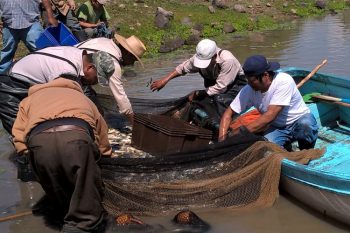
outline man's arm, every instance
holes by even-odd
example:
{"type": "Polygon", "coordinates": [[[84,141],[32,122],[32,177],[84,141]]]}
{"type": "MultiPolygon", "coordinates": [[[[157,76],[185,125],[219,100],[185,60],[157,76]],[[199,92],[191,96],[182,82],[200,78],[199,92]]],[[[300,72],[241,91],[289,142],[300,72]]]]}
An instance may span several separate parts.
{"type": "MultiPolygon", "coordinates": [[[[266,112],[260,116],[257,120],[247,125],[247,129],[250,130],[248,131],[254,133],[263,132],[267,127],[277,116],[282,110],[284,106],[276,105],[270,105],[268,108],[267,112],[266,112]]],[[[238,132],[234,132],[234,134],[236,133],[238,132]]]]}
{"type": "Polygon", "coordinates": [[[229,127],[231,123],[233,115],[236,114],[232,109],[230,106],[225,110],[225,111],[222,117],[221,118],[219,130],[219,136],[218,140],[220,141],[224,141],[226,139],[229,127]]]}
{"type": "Polygon", "coordinates": [[[54,26],[58,26],[58,22],[54,16],[53,15],[52,7],[51,4],[50,0],[42,0],[42,3],[47,13],[48,21],[50,25],[54,26]]]}
{"type": "Polygon", "coordinates": [[[174,70],[171,72],[166,76],[158,80],[152,82],[150,89],[153,91],[157,90],[158,91],[164,87],[169,81],[179,76],[181,76],[182,75],[175,70],[174,70]]]}
{"type": "Polygon", "coordinates": [[[17,153],[22,154],[28,153],[28,149],[26,143],[26,138],[25,129],[28,122],[28,118],[26,112],[27,101],[25,98],[20,104],[18,113],[12,129],[13,140],[17,153]]]}

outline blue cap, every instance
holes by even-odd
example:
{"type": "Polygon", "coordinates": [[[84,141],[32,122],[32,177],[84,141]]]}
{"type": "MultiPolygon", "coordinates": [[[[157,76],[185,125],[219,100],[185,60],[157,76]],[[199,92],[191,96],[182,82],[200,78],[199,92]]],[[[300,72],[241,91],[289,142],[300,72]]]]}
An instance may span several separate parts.
{"type": "Polygon", "coordinates": [[[267,71],[274,71],[280,68],[280,64],[277,62],[271,62],[267,61],[266,57],[261,55],[255,55],[247,58],[242,68],[243,68],[244,72],[246,76],[256,76],[262,74],[267,71]]]}

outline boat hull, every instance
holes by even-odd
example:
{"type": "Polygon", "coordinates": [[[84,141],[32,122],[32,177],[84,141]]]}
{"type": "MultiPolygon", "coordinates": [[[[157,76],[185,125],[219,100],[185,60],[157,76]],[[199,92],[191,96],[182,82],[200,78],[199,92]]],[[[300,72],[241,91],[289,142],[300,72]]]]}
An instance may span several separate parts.
{"type": "Polygon", "coordinates": [[[286,176],[281,176],[280,187],[282,189],[301,202],[309,206],[318,211],[325,216],[335,219],[343,223],[348,225],[350,222],[350,196],[341,194],[311,186],[301,182],[292,179],[286,176]]]}

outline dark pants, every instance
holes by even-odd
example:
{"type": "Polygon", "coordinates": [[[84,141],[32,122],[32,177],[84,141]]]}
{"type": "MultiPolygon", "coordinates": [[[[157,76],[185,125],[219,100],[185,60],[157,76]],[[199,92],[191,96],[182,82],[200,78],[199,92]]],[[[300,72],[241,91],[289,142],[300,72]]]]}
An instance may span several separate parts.
{"type": "Polygon", "coordinates": [[[28,145],[30,152],[30,161],[39,182],[48,196],[53,199],[66,210],[66,214],[64,218],[65,225],[75,227],[87,231],[91,231],[97,227],[102,221],[104,216],[104,211],[101,203],[103,192],[103,187],[100,168],[96,163],[100,156],[99,150],[87,132],[76,130],[62,132],[39,133],[33,136],[29,136],[28,145]]]}

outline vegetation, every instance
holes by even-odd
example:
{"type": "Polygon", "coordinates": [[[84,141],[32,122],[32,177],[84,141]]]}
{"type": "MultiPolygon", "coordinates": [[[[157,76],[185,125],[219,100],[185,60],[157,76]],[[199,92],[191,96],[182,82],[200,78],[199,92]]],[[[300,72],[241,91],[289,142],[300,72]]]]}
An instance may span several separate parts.
{"type": "MultiPolygon", "coordinates": [[[[142,1],[128,0],[110,0],[106,7],[112,18],[109,25],[119,28],[118,33],[125,36],[136,35],[144,41],[147,47],[147,52],[144,58],[156,58],[159,54],[158,49],[164,41],[168,39],[179,37],[186,39],[191,35],[193,25],[199,25],[203,28],[201,36],[217,39],[224,37],[223,26],[226,23],[230,23],[237,30],[233,33],[240,34],[250,31],[259,31],[276,29],[287,24],[290,20],[295,18],[315,16],[339,11],[349,7],[349,0],[328,0],[325,9],[320,9],[315,6],[315,0],[298,0],[294,1],[280,0],[269,1],[265,0],[244,1],[232,0],[225,0],[228,7],[224,9],[216,8],[214,13],[210,13],[208,9],[212,1],[196,0],[146,0],[142,1]],[[174,17],[167,29],[160,29],[155,26],[155,13],[158,6],[174,13],[174,17]],[[246,12],[242,14],[232,9],[236,3],[245,7],[246,12]],[[192,23],[192,26],[183,24],[182,21],[187,16],[192,23]]],[[[21,56],[27,51],[22,47],[16,57],[21,56]]],[[[79,5],[87,0],[75,0],[79,5]]],[[[191,46],[185,46],[181,49],[187,49],[192,48],[191,46]]]]}

